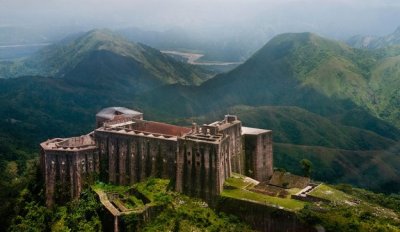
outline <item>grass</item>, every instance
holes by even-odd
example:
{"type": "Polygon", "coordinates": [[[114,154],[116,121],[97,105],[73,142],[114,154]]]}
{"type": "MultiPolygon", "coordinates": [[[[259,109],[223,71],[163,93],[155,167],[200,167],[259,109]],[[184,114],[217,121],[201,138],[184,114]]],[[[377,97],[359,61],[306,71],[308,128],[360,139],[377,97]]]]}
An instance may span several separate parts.
{"type": "Polygon", "coordinates": [[[250,185],[251,185],[251,182],[245,181],[245,176],[235,173],[233,173],[231,177],[226,180],[225,181],[225,185],[231,186],[237,188],[241,188],[241,189],[245,188],[250,185]]]}
{"type": "MultiPolygon", "coordinates": [[[[244,200],[247,200],[278,207],[291,211],[296,211],[300,210],[304,207],[306,203],[301,201],[295,200],[290,198],[290,195],[285,198],[274,197],[264,194],[254,192],[247,190],[251,182],[245,181],[245,177],[238,174],[234,174],[233,176],[225,180],[225,186],[230,186],[235,188],[227,188],[222,192],[221,196],[227,197],[244,200]]],[[[298,193],[299,189],[290,189],[290,191],[298,193]]]]}
{"type": "Polygon", "coordinates": [[[143,182],[141,182],[134,185],[134,187],[152,201],[156,201],[160,194],[166,194],[168,187],[170,183],[170,180],[166,179],[157,179],[153,178],[143,182]]]}
{"type": "Polygon", "coordinates": [[[233,189],[231,190],[224,190],[221,195],[222,196],[227,197],[244,200],[248,200],[256,202],[263,204],[279,207],[281,207],[284,209],[291,211],[296,211],[300,210],[304,207],[306,203],[301,201],[296,200],[287,198],[283,198],[268,196],[270,195],[261,194],[242,189],[233,189]]]}
{"type": "Polygon", "coordinates": [[[353,199],[355,199],[345,193],[329,186],[325,184],[321,184],[310,192],[309,195],[312,196],[321,198],[329,200],[333,202],[340,202],[349,201],[353,199]]]}
{"type": "Polygon", "coordinates": [[[96,184],[92,186],[92,188],[101,190],[105,192],[113,192],[121,194],[123,194],[129,190],[130,186],[116,185],[108,184],[101,182],[97,182],[96,184]]]}
{"type": "Polygon", "coordinates": [[[167,193],[170,180],[164,179],[159,179],[151,178],[146,181],[138,183],[132,186],[124,186],[107,184],[99,182],[92,186],[93,189],[97,189],[107,193],[116,193],[120,194],[118,199],[114,199],[113,202],[116,204],[121,204],[128,209],[137,211],[143,209],[145,205],[148,206],[153,205],[161,205],[170,203],[172,199],[167,193]],[[129,189],[134,188],[143,195],[151,201],[146,204],[144,202],[133,195],[129,193],[129,189]]]}
{"type": "Polygon", "coordinates": [[[287,189],[287,190],[289,193],[289,195],[294,195],[298,193],[298,191],[299,193],[301,189],[299,188],[290,188],[292,189],[287,189]]]}

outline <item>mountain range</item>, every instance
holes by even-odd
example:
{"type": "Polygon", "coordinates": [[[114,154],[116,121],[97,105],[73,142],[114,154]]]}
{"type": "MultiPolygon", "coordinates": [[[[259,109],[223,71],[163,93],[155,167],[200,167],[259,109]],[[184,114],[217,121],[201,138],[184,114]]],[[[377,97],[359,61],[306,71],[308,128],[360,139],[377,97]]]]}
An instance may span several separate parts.
{"type": "Polygon", "coordinates": [[[0,79],[0,149],[8,154],[15,153],[18,147],[36,148],[38,142],[50,137],[70,136],[86,132],[93,128],[94,115],[99,109],[112,105],[126,106],[144,112],[146,118],[186,125],[194,120],[201,123],[212,121],[228,113],[237,114],[245,125],[273,129],[275,145],[275,165],[296,173],[302,172],[298,161],[304,158],[310,159],[314,164],[313,178],[336,183],[345,182],[380,191],[400,192],[400,159],[399,155],[400,127],[399,117],[400,95],[400,84],[397,74],[400,70],[400,52],[397,48],[367,50],[353,48],[343,43],[321,37],[311,33],[290,33],[276,36],[244,63],[233,70],[211,78],[211,74],[200,68],[178,62],[145,45],[132,43],[106,30],[97,30],[71,37],[45,48],[30,58],[12,63],[1,63],[0,75],[9,79],[0,79]],[[23,145],[19,146],[9,145],[12,139],[23,145]]]}
{"type": "Polygon", "coordinates": [[[358,48],[374,49],[381,48],[385,48],[391,46],[399,46],[400,44],[400,27],[398,27],[394,32],[385,36],[362,35],[357,35],[352,37],[347,40],[347,42],[350,46],[358,48]]]}

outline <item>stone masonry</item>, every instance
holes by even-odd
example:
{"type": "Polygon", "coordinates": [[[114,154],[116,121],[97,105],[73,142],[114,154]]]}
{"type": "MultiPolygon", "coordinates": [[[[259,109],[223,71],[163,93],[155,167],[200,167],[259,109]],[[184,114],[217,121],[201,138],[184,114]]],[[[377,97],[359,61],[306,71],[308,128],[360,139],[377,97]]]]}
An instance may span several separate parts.
{"type": "Polygon", "coordinates": [[[223,189],[224,180],[234,172],[249,176],[259,181],[267,181],[272,175],[273,170],[272,137],[272,131],[254,128],[242,127],[241,121],[234,115],[226,115],[224,119],[210,124],[200,126],[193,124],[191,128],[144,120],[142,113],[121,107],[112,107],[101,110],[96,116],[96,130],[87,135],[64,139],[52,139],[41,143],[41,164],[46,190],[46,202],[48,206],[73,198],[77,198],[85,185],[97,180],[118,185],[130,185],[141,181],[149,177],[169,178],[175,183],[175,190],[211,202],[223,189]]]}

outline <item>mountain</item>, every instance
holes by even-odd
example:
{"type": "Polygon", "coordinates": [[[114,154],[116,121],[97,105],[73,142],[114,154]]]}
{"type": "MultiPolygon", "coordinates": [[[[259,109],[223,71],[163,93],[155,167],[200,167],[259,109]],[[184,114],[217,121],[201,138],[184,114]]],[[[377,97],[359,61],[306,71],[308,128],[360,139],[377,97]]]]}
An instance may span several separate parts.
{"type": "MultiPolygon", "coordinates": [[[[269,42],[245,63],[228,73],[217,76],[198,87],[183,88],[179,86],[169,86],[156,91],[172,98],[171,94],[182,98],[181,105],[177,106],[180,112],[187,107],[189,116],[194,112],[206,112],[223,107],[232,106],[240,104],[256,106],[265,105],[295,105],[321,115],[333,118],[340,118],[348,112],[356,109],[364,111],[364,115],[371,115],[395,126],[400,127],[400,123],[396,118],[398,110],[396,90],[400,88],[396,75],[399,68],[396,64],[399,53],[379,51],[373,52],[352,48],[342,43],[326,39],[310,33],[300,33],[296,34],[284,34],[276,37],[269,42]]],[[[157,95],[150,92],[141,99],[141,103],[157,104],[157,95]]],[[[170,108],[167,102],[159,102],[158,106],[162,109],[170,108]]]]}
{"type": "MultiPolygon", "coordinates": [[[[24,60],[13,63],[9,62],[4,62],[0,67],[0,75],[4,78],[9,78],[28,75],[47,76],[70,79],[77,81],[84,79],[91,82],[99,81],[108,83],[110,79],[117,79],[117,82],[129,81],[133,81],[133,86],[137,86],[137,90],[141,90],[165,84],[179,83],[185,85],[198,84],[210,77],[210,74],[197,67],[192,66],[175,61],[157,50],[142,44],[138,44],[129,42],[122,37],[107,30],[94,30],[78,36],[67,38],[53,45],[47,46],[31,57],[24,60]]],[[[123,86],[127,83],[121,83],[123,86]]]]}
{"type": "Polygon", "coordinates": [[[50,137],[69,136],[84,133],[93,129],[93,117],[99,109],[113,105],[120,105],[134,108],[132,101],[137,94],[164,85],[176,83],[184,85],[193,85],[198,84],[210,77],[208,73],[197,67],[179,62],[146,45],[132,43],[107,30],[94,30],[89,32],[70,36],[55,44],[42,49],[32,57],[14,63],[10,62],[4,62],[0,66],[0,73],[5,77],[16,77],[14,78],[0,78],[0,155],[10,160],[16,159],[16,154],[23,150],[36,151],[37,143],[50,137]]]}
{"type": "Polygon", "coordinates": [[[219,75],[199,86],[186,87],[181,85],[166,86],[144,93],[136,99],[135,103],[156,117],[173,120],[178,115],[189,122],[198,114],[204,115],[198,119],[217,118],[213,116],[229,113],[238,113],[245,124],[265,128],[272,128],[275,134],[274,140],[285,145],[283,149],[277,149],[276,157],[293,157],[289,160],[277,162],[284,167],[290,167],[290,171],[295,171],[301,157],[308,157],[311,153],[314,160],[323,160],[326,153],[336,158],[329,162],[342,170],[352,170],[338,175],[328,169],[329,165],[325,163],[318,172],[317,177],[332,181],[345,181],[371,188],[382,190],[379,183],[400,183],[397,175],[399,171],[398,149],[394,149],[400,140],[400,126],[398,118],[400,96],[398,94],[399,85],[397,75],[400,70],[397,50],[388,50],[370,51],[352,48],[343,43],[323,38],[311,33],[281,34],[274,38],[242,65],[228,73],[219,75]],[[378,170],[387,171],[380,181],[371,184],[365,180],[375,175],[378,170]],[[355,166],[363,159],[369,164],[361,167],[355,166]],[[282,108],[262,108],[266,106],[273,106],[282,108]],[[351,178],[358,173],[361,177],[351,178]]]}
{"type": "Polygon", "coordinates": [[[396,119],[398,82],[396,76],[399,68],[396,50],[369,51],[352,48],[343,43],[323,38],[310,33],[283,34],[274,38],[242,65],[227,73],[219,75],[196,86],[194,82],[184,82],[182,68],[187,66],[188,76],[196,75],[196,69],[183,64],[168,66],[175,63],[154,50],[142,45],[121,45],[118,39],[98,39],[111,36],[103,31],[96,31],[66,39],[63,43],[71,46],[60,45],[48,48],[39,54],[64,54],[59,56],[51,55],[40,57],[75,57],[61,62],[52,62],[59,65],[53,77],[30,76],[0,80],[0,134],[4,139],[0,140],[0,148],[14,154],[17,146],[9,147],[9,139],[26,143],[22,147],[35,148],[38,142],[47,138],[81,134],[93,128],[94,115],[99,109],[112,105],[126,106],[144,112],[147,118],[173,123],[189,125],[193,120],[200,123],[213,121],[228,113],[237,113],[245,125],[273,129],[274,133],[276,165],[294,172],[299,172],[298,162],[305,157],[315,162],[315,178],[332,182],[342,181],[381,191],[400,191],[395,188],[389,188],[390,183],[399,185],[399,165],[397,144],[400,140],[400,131],[396,119]],[[182,74],[181,78],[165,79],[154,70],[168,74],[173,73],[182,74]],[[383,172],[373,181],[368,181],[378,172],[383,172]],[[69,53],[60,52],[59,47],[65,48],[69,53]],[[169,63],[156,61],[166,59],[169,63]]]}
{"type": "Polygon", "coordinates": [[[346,41],[350,46],[358,48],[376,49],[380,48],[384,48],[392,46],[399,46],[400,44],[400,27],[398,27],[394,32],[388,35],[382,37],[369,35],[367,36],[358,35],[352,37],[346,41]]]}

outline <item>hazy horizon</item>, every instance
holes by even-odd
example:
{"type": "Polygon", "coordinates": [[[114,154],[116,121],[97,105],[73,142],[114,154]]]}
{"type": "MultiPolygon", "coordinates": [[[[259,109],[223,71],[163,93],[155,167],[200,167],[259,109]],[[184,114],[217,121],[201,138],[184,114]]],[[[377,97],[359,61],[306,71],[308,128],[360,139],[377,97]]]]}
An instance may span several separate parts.
{"type": "Polygon", "coordinates": [[[122,0],[109,1],[103,0],[61,0],[57,1],[43,0],[39,2],[31,0],[0,0],[0,27],[20,27],[49,32],[57,33],[57,31],[70,32],[100,28],[120,29],[134,27],[146,30],[163,31],[176,28],[182,29],[189,32],[218,37],[246,34],[253,31],[260,31],[275,34],[286,32],[299,32],[308,31],[339,39],[344,39],[356,34],[371,35],[385,35],[395,30],[400,25],[400,2],[392,0],[369,0],[365,1],[359,0],[348,1],[291,0],[278,1],[266,0],[218,0],[214,1],[186,0],[169,0],[165,1],[145,0],[134,1],[122,0]]]}

